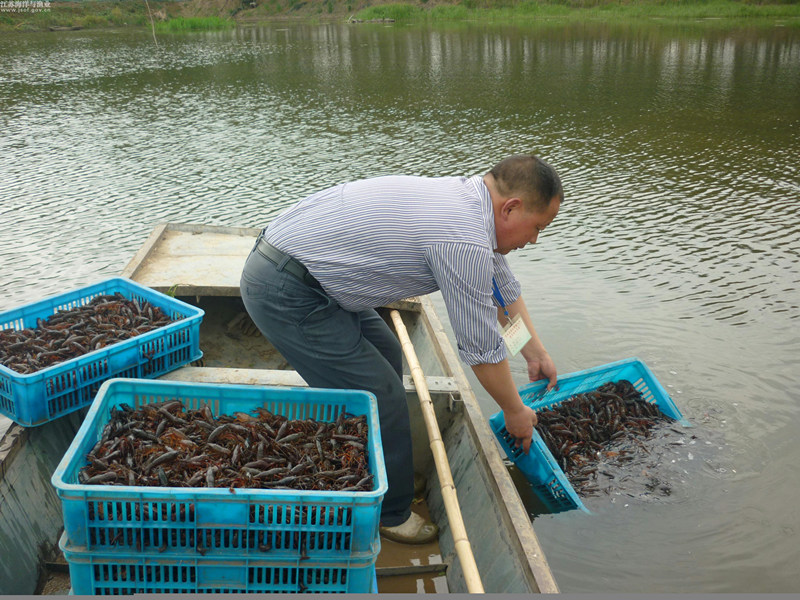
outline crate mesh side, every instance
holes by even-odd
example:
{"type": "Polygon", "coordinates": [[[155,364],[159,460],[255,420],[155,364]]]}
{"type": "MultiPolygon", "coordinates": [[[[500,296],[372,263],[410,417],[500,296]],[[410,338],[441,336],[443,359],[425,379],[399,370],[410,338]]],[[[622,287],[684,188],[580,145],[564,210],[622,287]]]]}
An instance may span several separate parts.
{"type": "Polygon", "coordinates": [[[72,390],[52,398],[48,402],[48,414],[52,417],[58,415],[67,410],[73,407],[83,406],[86,402],[85,398],[86,394],[81,390],[72,390]]]}
{"type": "Polygon", "coordinates": [[[573,509],[580,506],[580,502],[574,490],[565,489],[558,479],[546,458],[545,452],[550,452],[545,448],[540,448],[535,442],[531,444],[530,452],[539,455],[540,465],[544,465],[538,470],[533,468],[535,458],[531,455],[525,455],[522,446],[517,447],[514,439],[503,425],[495,431],[497,436],[504,448],[507,455],[527,478],[539,498],[550,511],[554,513],[573,509]],[[544,473],[548,473],[547,477],[543,477],[544,473]]]}
{"type": "Polygon", "coordinates": [[[271,591],[295,591],[306,592],[323,591],[328,592],[347,591],[348,573],[347,568],[333,567],[312,567],[308,568],[286,567],[271,567],[248,567],[248,583],[252,589],[263,589],[263,586],[268,586],[271,591]]]}
{"type": "Polygon", "coordinates": [[[311,419],[330,422],[335,421],[339,414],[345,411],[345,407],[340,405],[326,403],[322,404],[294,403],[290,403],[278,401],[268,401],[263,404],[263,408],[271,413],[284,416],[290,420],[302,420],[311,419]]]}
{"type": "Polygon", "coordinates": [[[3,374],[0,374],[0,410],[6,411],[8,413],[14,414],[15,412],[12,390],[11,380],[3,374]]]}
{"type": "Polygon", "coordinates": [[[0,326],[0,330],[13,329],[21,330],[26,328],[24,320],[21,316],[19,318],[4,322],[0,326]]]}
{"type": "Polygon", "coordinates": [[[170,369],[175,365],[181,365],[190,362],[191,357],[190,348],[187,346],[176,349],[167,356],[167,364],[170,369]]]}
{"type": "MultiPolygon", "coordinates": [[[[352,591],[368,592],[369,590],[349,590],[351,567],[317,565],[305,567],[292,565],[278,566],[249,566],[243,574],[245,579],[227,581],[224,588],[216,575],[226,564],[209,565],[145,564],[104,562],[100,563],[95,562],[87,572],[91,579],[91,586],[96,595],[108,595],[142,593],[207,593],[211,591],[240,592],[317,592],[338,593],[352,591]],[[209,578],[213,581],[202,581],[209,578]]],[[[359,572],[353,574],[363,576],[364,567],[356,567],[359,572]]],[[[88,582],[76,582],[81,589],[88,582]]],[[[239,567],[231,564],[232,569],[239,567]]]]}
{"type": "Polygon", "coordinates": [[[142,361],[142,372],[144,376],[152,375],[164,368],[164,357],[159,355],[163,350],[163,339],[159,339],[148,341],[140,346],[140,358],[142,361]]]}
{"type": "Polygon", "coordinates": [[[648,402],[652,403],[656,401],[655,396],[643,378],[640,378],[633,383],[634,388],[642,394],[642,399],[648,402]]]}
{"type": "Polygon", "coordinates": [[[193,502],[182,502],[112,501],[97,501],[87,500],[87,506],[89,522],[97,522],[112,521],[128,523],[142,523],[150,521],[173,522],[195,522],[195,511],[193,502]]]}
{"type": "Polygon", "coordinates": [[[108,564],[94,564],[92,570],[94,584],[123,584],[127,585],[139,583],[151,584],[158,583],[193,583],[197,581],[197,567],[193,565],[163,565],[117,564],[112,563],[108,564]]]}
{"type": "Polygon", "coordinates": [[[298,506],[294,504],[253,504],[250,508],[249,523],[253,526],[268,531],[275,530],[273,547],[280,549],[299,550],[337,550],[350,551],[352,536],[353,509],[349,506],[326,505],[298,506]],[[304,531],[303,538],[299,539],[295,536],[297,531],[304,531]]]}
{"type": "Polygon", "coordinates": [[[195,549],[199,547],[204,551],[223,550],[244,550],[252,553],[283,551],[299,554],[318,552],[351,552],[353,540],[353,507],[344,505],[311,505],[256,503],[250,504],[247,522],[240,526],[228,525],[222,527],[198,526],[193,502],[103,501],[87,500],[87,541],[89,548],[135,548],[139,550],[195,549]]]}

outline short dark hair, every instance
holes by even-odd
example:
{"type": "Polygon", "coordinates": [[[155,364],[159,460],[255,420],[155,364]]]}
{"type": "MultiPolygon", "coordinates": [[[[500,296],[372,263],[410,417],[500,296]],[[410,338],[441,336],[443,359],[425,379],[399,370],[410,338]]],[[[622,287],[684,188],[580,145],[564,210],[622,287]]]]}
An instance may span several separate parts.
{"type": "Polygon", "coordinates": [[[499,193],[508,197],[517,195],[522,198],[528,210],[542,210],[547,208],[553,198],[558,198],[559,202],[563,202],[564,196],[561,181],[555,169],[545,161],[532,154],[518,154],[504,159],[495,165],[490,172],[494,179],[499,193]]]}

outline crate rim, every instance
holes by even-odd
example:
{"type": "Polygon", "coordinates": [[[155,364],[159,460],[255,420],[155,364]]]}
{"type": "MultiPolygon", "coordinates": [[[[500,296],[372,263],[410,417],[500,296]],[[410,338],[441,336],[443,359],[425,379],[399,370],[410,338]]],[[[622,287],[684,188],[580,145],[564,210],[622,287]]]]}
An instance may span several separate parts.
{"type": "Polygon", "coordinates": [[[384,465],[380,427],[370,429],[378,454],[374,459],[378,471],[374,477],[379,483],[377,489],[361,492],[280,489],[236,488],[236,492],[231,493],[228,488],[90,485],[66,482],[64,475],[67,469],[74,460],[78,460],[77,453],[83,439],[87,437],[101,411],[106,405],[109,397],[108,388],[124,385],[151,387],[166,386],[189,389],[228,389],[244,391],[262,390],[301,391],[305,394],[325,396],[332,392],[343,393],[356,393],[370,400],[368,417],[374,416],[374,422],[378,423],[377,401],[374,394],[365,390],[253,385],[241,384],[219,384],[117,377],[106,380],[102,383],[79,429],[51,477],[51,483],[61,498],[78,498],[87,499],[90,494],[92,501],[148,501],[168,496],[171,501],[197,500],[200,496],[207,500],[259,501],[266,497],[287,501],[299,497],[301,503],[306,499],[311,504],[318,504],[324,495],[326,502],[351,504],[355,501],[374,502],[374,498],[384,496],[389,487],[384,465]]]}
{"type": "Polygon", "coordinates": [[[14,378],[22,383],[31,383],[49,377],[57,370],[61,371],[67,365],[74,361],[82,361],[92,362],[122,345],[135,340],[138,344],[142,344],[154,338],[159,338],[163,336],[165,327],[179,323],[188,323],[204,317],[206,311],[183,301],[124,277],[116,276],[98,281],[92,284],[48,296],[39,300],[0,312],[0,323],[6,322],[8,316],[22,310],[33,312],[44,308],[61,297],[67,295],[72,295],[96,288],[109,287],[110,284],[121,282],[125,285],[135,288],[144,293],[151,295],[155,294],[177,304],[191,314],[187,314],[183,319],[127,339],[118,341],[103,347],[49,366],[32,373],[22,374],[0,363],[0,372],[14,378]]]}

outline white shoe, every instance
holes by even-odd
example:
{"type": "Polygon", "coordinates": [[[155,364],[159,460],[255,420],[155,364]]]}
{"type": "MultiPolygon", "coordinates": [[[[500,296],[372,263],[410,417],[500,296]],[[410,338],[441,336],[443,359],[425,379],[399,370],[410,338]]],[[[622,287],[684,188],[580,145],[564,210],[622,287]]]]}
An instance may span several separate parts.
{"type": "Polygon", "coordinates": [[[412,511],[410,517],[403,523],[399,525],[391,527],[379,526],[380,534],[393,541],[406,544],[426,544],[436,539],[438,535],[438,527],[433,523],[425,519],[416,513],[412,511]]]}

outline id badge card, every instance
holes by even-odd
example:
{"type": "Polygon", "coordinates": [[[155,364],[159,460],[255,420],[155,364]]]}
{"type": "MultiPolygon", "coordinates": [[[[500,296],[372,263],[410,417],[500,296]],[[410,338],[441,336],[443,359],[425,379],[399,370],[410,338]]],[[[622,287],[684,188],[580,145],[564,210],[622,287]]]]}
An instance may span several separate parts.
{"type": "Polygon", "coordinates": [[[531,338],[530,332],[522,320],[521,315],[515,315],[509,324],[502,328],[502,334],[507,350],[513,358],[525,345],[531,338]]]}

